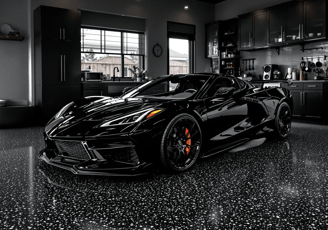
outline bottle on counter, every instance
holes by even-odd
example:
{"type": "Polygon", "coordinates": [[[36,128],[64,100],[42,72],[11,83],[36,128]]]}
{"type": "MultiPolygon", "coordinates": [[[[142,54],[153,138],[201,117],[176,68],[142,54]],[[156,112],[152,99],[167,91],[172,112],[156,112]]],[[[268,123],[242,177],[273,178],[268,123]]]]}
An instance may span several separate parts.
{"type": "Polygon", "coordinates": [[[305,80],[304,76],[304,72],[302,71],[300,71],[300,76],[299,80],[301,81],[305,80]]]}
{"type": "Polygon", "coordinates": [[[297,70],[293,69],[292,76],[292,80],[297,80],[297,76],[296,71],[297,70]]]}

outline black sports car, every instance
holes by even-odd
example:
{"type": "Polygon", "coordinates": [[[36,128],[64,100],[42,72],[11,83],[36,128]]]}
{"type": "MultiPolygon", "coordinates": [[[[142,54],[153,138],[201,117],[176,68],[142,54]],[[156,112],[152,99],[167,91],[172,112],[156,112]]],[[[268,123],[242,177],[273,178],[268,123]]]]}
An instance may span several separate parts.
{"type": "Polygon", "coordinates": [[[147,173],[152,166],[160,166],[168,171],[179,172],[187,170],[194,165],[198,158],[204,158],[220,152],[229,150],[254,138],[272,131],[280,138],[286,138],[290,132],[293,101],[290,92],[284,88],[276,88],[260,89],[247,82],[234,77],[214,74],[186,74],[163,76],[132,89],[128,89],[118,98],[99,96],[87,97],[64,106],[47,124],[44,132],[46,148],[40,152],[40,158],[49,164],[68,170],[76,174],[93,175],[139,175],[147,173]]]}

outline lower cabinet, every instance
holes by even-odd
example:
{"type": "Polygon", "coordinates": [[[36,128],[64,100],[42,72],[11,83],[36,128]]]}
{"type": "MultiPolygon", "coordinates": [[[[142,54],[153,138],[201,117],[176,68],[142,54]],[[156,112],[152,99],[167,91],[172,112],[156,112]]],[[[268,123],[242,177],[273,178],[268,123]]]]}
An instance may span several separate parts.
{"type": "Polygon", "coordinates": [[[293,97],[294,106],[293,113],[293,117],[298,119],[311,120],[317,121],[326,124],[328,123],[327,100],[328,88],[328,84],[324,82],[309,82],[303,81],[305,82],[295,82],[291,85],[286,84],[288,83],[283,83],[282,87],[289,89],[293,97]]]}
{"type": "Polygon", "coordinates": [[[39,123],[43,125],[47,123],[50,119],[52,117],[58,112],[59,112],[61,108],[72,101],[77,100],[81,98],[80,94],[81,88],[79,83],[75,85],[36,85],[36,104],[38,119],[39,123]]]}
{"type": "MultiPolygon", "coordinates": [[[[145,82],[125,82],[121,81],[123,82],[83,82],[82,85],[82,97],[91,96],[107,96],[116,97],[122,95],[123,91],[126,87],[133,88],[140,85],[144,83],[145,82]]],[[[154,87],[150,88],[141,94],[144,95],[154,94],[166,92],[168,90],[168,86],[164,84],[154,87]]]]}

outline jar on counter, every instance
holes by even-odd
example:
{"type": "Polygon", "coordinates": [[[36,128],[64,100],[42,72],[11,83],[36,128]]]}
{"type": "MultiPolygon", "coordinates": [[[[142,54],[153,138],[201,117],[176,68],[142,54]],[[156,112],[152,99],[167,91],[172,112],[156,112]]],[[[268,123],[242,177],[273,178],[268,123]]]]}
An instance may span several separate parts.
{"type": "Polygon", "coordinates": [[[297,75],[295,70],[293,70],[292,75],[292,80],[297,80],[297,75]]]}

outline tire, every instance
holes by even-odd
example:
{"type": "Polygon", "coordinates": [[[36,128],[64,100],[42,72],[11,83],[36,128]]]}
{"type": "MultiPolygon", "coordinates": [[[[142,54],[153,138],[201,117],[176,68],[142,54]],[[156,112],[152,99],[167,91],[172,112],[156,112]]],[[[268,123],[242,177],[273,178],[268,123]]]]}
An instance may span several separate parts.
{"type": "Polygon", "coordinates": [[[165,170],[172,172],[183,172],[187,170],[192,167],[195,163],[200,153],[202,142],[202,134],[201,129],[196,119],[192,116],[188,114],[184,113],[178,115],[171,120],[167,126],[163,134],[161,142],[160,160],[162,165],[165,170]]]}
{"type": "Polygon", "coordinates": [[[292,118],[291,110],[289,106],[286,102],[284,102],[279,105],[275,119],[275,133],[278,138],[282,139],[286,138],[289,134],[291,127],[291,116],[292,118]]]}

